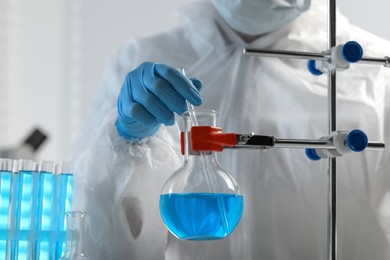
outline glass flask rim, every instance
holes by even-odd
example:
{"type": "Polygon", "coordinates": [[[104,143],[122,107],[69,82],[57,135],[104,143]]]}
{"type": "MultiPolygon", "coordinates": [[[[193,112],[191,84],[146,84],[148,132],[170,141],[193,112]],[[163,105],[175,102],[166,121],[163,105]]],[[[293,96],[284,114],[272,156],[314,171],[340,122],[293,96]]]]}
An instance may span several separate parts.
{"type": "MultiPolygon", "coordinates": [[[[218,117],[218,112],[216,110],[210,109],[206,109],[202,108],[200,109],[196,108],[194,109],[197,119],[198,117],[202,117],[211,116],[218,117]]],[[[182,112],[181,117],[185,118],[189,118],[190,117],[190,113],[191,112],[187,111],[183,113],[182,112]]]]}

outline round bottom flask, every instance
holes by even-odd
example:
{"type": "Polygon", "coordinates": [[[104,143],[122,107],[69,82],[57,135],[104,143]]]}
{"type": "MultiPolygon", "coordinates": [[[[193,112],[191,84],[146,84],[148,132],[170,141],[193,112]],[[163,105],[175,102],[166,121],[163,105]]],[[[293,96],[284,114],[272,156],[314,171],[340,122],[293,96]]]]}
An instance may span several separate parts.
{"type": "Polygon", "coordinates": [[[188,112],[183,115],[185,131],[184,132],[184,152],[185,160],[184,165],[173,174],[164,185],[160,199],[160,212],[163,220],[169,231],[179,239],[192,240],[212,240],[225,238],[233,231],[239,222],[243,209],[243,198],[240,192],[239,186],[234,177],[220,166],[215,152],[211,151],[194,152],[191,148],[191,135],[190,130],[193,125],[205,126],[215,126],[216,122],[217,112],[210,110],[196,110],[196,114],[191,117],[188,112]]]}

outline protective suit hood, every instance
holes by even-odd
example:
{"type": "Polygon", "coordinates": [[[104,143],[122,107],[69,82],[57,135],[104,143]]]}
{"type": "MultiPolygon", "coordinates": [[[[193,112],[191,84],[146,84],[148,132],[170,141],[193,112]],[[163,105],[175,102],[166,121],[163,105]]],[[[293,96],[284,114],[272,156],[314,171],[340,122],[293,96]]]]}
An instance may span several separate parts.
{"type": "Polygon", "coordinates": [[[220,15],[221,15],[230,27],[239,32],[249,35],[261,35],[278,29],[285,25],[308,9],[310,5],[310,0],[211,0],[211,2],[220,15]]]}

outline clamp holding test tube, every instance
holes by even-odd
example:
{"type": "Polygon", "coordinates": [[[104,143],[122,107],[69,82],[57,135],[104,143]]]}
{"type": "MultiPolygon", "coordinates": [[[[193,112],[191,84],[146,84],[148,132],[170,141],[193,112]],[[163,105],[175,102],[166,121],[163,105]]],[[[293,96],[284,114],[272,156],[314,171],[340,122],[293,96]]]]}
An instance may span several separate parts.
{"type": "MultiPolygon", "coordinates": [[[[350,152],[360,152],[366,150],[382,150],[386,147],[384,143],[369,141],[366,134],[362,131],[357,129],[350,131],[338,131],[332,132],[330,136],[317,139],[282,139],[272,136],[249,134],[224,133],[221,128],[209,126],[196,126],[191,128],[190,139],[191,144],[190,147],[192,153],[203,151],[213,151],[222,152],[225,148],[236,149],[248,149],[267,150],[271,148],[289,148],[306,149],[306,155],[312,160],[318,160],[322,158],[338,157],[350,152]]],[[[184,153],[184,141],[182,132],[181,142],[182,146],[182,153],[184,153]]]]}

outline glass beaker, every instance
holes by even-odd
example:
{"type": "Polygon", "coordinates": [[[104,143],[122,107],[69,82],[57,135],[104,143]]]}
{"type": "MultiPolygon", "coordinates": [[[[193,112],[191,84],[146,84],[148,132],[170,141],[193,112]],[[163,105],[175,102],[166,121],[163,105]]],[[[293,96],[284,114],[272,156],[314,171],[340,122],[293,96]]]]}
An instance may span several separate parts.
{"type": "MultiPolygon", "coordinates": [[[[240,192],[239,186],[235,178],[220,166],[215,152],[211,151],[194,152],[191,148],[191,136],[190,131],[193,123],[190,116],[189,112],[183,113],[184,127],[184,151],[185,161],[183,166],[179,169],[168,179],[163,188],[160,198],[160,213],[165,224],[170,231],[179,239],[192,240],[211,240],[224,238],[230,234],[238,224],[242,214],[243,208],[243,198],[240,192]]],[[[197,125],[202,126],[216,126],[217,112],[210,110],[195,110],[197,125]]]]}
{"type": "Polygon", "coordinates": [[[85,211],[72,211],[66,213],[67,227],[67,236],[66,251],[64,255],[60,260],[77,260],[81,259],[84,260],[88,260],[85,251],[85,221],[86,215],[85,211]]]}

